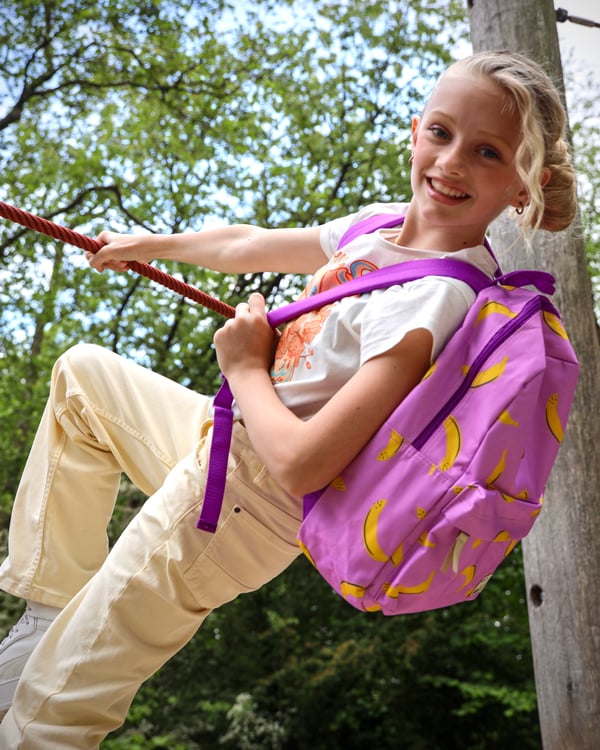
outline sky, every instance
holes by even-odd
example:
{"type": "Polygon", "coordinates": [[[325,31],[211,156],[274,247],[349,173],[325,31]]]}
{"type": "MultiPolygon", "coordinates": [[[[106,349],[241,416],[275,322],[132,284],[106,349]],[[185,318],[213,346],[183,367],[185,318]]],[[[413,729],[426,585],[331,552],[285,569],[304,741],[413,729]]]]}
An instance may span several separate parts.
{"type": "MultiPolygon", "coordinates": [[[[600,91],[600,28],[593,28],[567,21],[557,24],[563,66],[568,59],[569,53],[573,52],[573,59],[578,68],[581,64],[582,70],[592,69],[600,91]]],[[[582,18],[600,23],[600,0],[555,0],[555,9],[561,8],[567,11],[570,16],[582,18]]]]}

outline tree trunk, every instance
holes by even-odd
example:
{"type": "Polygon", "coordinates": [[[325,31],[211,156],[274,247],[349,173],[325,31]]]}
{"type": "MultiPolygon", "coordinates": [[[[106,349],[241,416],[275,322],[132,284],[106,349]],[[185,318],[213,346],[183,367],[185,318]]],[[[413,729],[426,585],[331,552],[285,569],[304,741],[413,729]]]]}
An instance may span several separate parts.
{"type": "MultiPolygon", "coordinates": [[[[581,375],[564,441],[546,492],[544,510],[532,533],[523,544],[529,614],[543,746],[547,750],[595,750],[600,747],[600,360],[591,288],[580,219],[566,232],[555,234],[540,231],[529,248],[519,239],[512,220],[503,215],[491,226],[491,242],[505,271],[520,267],[538,268],[550,271],[557,277],[557,291],[554,297],[581,364],[581,375]]],[[[521,52],[540,63],[557,83],[563,80],[553,0],[469,0],[472,44],[475,51],[498,48],[521,52]]]]}

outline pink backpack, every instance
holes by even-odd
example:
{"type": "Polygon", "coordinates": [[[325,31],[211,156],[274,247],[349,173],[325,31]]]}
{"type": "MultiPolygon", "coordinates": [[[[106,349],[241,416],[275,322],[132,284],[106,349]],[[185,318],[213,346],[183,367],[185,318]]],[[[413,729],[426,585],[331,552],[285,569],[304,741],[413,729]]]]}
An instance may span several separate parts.
{"type": "MultiPolygon", "coordinates": [[[[531,528],[542,507],[542,495],[561,443],[580,368],[557,311],[546,296],[521,288],[529,284],[548,294],[553,293],[553,276],[542,272],[518,271],[491,280],[468,263],[451,259],[411,261],[375,271],[268,314],[273,326],[337,298],[430,275],[446,275],[466,281],[479,293],[461,325],[420,383],[405,398],[352,463],[326,488],[305,498],[305,511],[298,538],[301,549],[329,584],[355,608],[391,615],[428,610],[475,599],[503,560],[531,528]]],[[[210,531],[215,530],[223,492],[230,435],[231,394],[225,382],[215,399],[215,430],[206,496],[198,527],[210,531]]],[[[353,225],[340,241],[340,248],[362,233],[399,224],[403,217],[386,215],[371,218],[353,225]]]]}

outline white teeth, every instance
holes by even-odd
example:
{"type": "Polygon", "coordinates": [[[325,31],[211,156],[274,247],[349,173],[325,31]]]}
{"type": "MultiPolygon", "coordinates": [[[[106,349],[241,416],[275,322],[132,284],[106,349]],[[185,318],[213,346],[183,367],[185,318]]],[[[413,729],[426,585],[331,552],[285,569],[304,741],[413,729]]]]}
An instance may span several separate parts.
{"type": "Polygon", "coordinates": [[[448,197],[455,198],[467,198],[468,195],[453,189],[443,184],[432,178],[431,183],[434,189],[444,195],[448,197]]]}

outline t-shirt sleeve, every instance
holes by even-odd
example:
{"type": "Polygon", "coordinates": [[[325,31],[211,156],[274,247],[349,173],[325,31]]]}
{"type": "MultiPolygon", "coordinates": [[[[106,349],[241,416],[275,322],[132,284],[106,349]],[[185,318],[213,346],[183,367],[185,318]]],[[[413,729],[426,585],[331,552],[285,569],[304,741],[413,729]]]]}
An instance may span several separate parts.
{"type": "Polygon", "coordinates": [[[386,352],[400,342],[409,331],[420,328],[424,328],[430,331],[433,337],[432,361],[436,358],[448,340],[459,326],[475,298],[475,294],[469,286],[460,281],[448,278],[428,277],[373,293],[362,314],[360,339],[361,343],[360,364],[386,352]]]}

